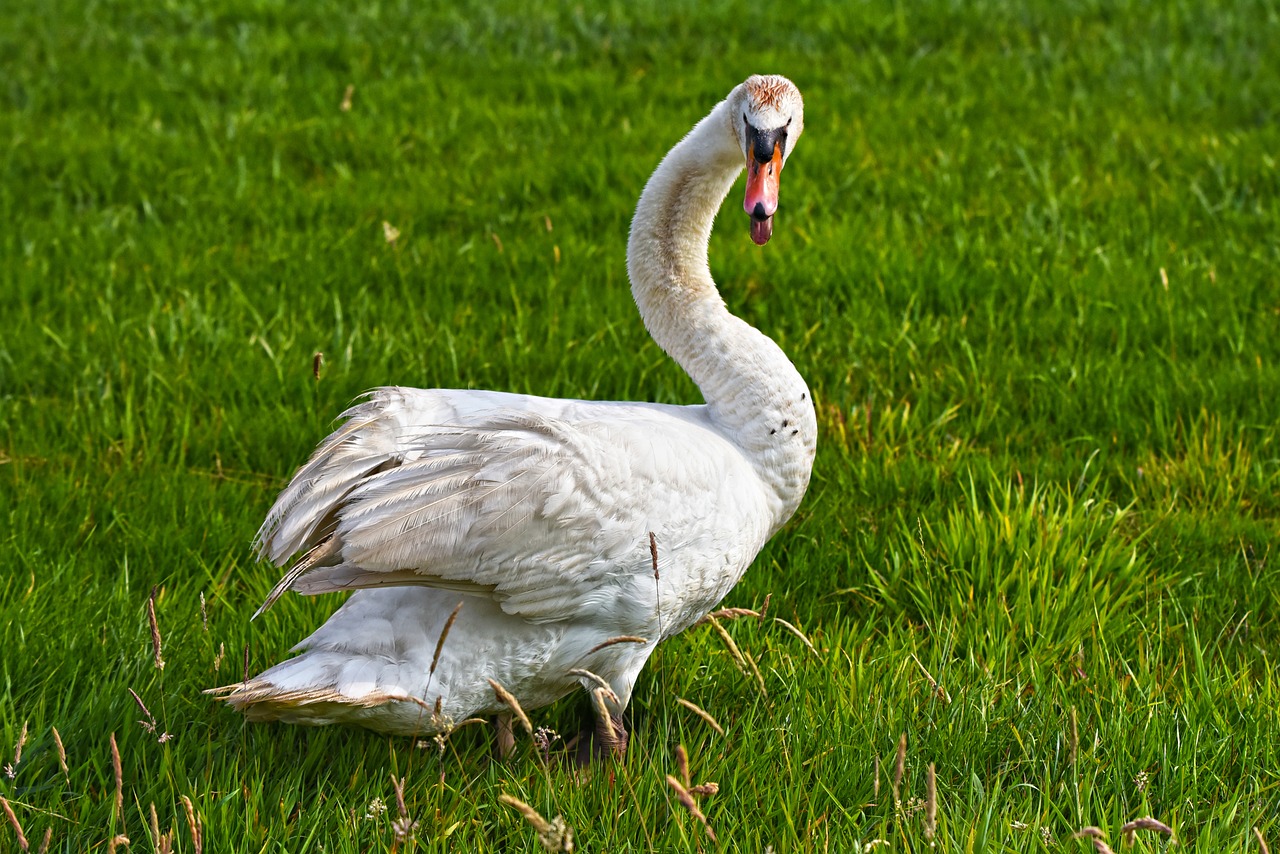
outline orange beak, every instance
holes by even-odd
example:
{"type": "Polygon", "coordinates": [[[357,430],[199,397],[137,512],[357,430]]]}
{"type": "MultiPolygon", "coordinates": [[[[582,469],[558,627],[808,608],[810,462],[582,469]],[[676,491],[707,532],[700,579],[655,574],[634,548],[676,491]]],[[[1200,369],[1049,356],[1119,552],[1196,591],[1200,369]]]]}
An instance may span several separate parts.
{"type": "Polygon", "coordinates": [[[770,239],[772,231],[772,218],[778,206],[780,172],[783,164],[781,142],[775,142],[771,159],[763,163],[759,162],[753,152],[748,152],[747,163],[748,177],[744,202],[744,210],[751,215],[751,238],[758,245],[764,245],[770,239]]]}

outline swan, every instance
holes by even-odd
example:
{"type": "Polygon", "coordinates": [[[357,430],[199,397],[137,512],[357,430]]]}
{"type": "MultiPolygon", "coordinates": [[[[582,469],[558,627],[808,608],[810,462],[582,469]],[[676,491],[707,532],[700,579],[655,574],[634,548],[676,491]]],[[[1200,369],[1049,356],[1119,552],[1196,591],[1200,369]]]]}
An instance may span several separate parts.
{"type": "Polygon", "coordinates": [[[636,305],[652,338],[691,376],[706,401],[700,405],[568,400],[480,390],[379,388],[351,408],[279,496],[254,541],[258,555],[280,566],[301,555],[268,596],[259,615],[288,590],[306,595],[355,590],[326,623],[292,650],[301,653],[247,680],[214,691],[249,718],[316,725],[345,722],[392,734],[431,735],[470,718],[510,712],[504,689],[526,710],[550,704],[579,687],[593,693],[600,743],[617,754],[627,746],[622,716],[641,670],[659,642],[691,626],[725,598],[769,538],[794,514],[808,486],[816,445],[816,412],[804,379],[775,342],[728,311],[711,277],[706,253],[714,217],[744,165],[748,173],[744,202],[753,242],[763,246],[771,236],[781,172],[804,128],[799,89],[782,76],[753,76],[737,86],[666,155],[646,185],[633,218],[626,264],[636,305]]]}

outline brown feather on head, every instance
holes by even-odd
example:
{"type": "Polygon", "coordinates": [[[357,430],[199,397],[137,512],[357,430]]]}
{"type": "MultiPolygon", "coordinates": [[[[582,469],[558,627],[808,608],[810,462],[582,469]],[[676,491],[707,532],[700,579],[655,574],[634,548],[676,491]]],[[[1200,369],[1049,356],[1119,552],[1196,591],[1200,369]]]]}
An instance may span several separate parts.
{"type": "Polygon", "coordinates": [[[756,110],[773,109],[781,109],[786,98],[795,98],[798,102],[802,99],[797,88],[786,78],[779,75],[755,75],[747,80],[747,90],[752,108],[756,110]]]}

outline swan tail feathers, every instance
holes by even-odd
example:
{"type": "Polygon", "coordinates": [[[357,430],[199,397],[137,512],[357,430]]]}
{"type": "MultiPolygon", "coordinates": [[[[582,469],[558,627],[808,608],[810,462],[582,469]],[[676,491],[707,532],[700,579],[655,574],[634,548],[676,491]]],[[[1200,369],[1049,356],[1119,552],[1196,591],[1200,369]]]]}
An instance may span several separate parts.
{"type": "Polygon", "coordinates": [[[320,650],[307,653],[281,663],[254,677],[241,682],[210,689],[206,692],[243,713],[252,721],[273,721],[317,725],[333,723],[364,723],[371,710],[393,703],[413,703],[421,707],[422,732],[431,731],[432,710],[403,687],[378,680],[373,662],[354,660],[349,652],[320,650]]]}
{"type": "Polygon", "coordinates": [[[356,697],[346,696],[330,688],[317,687],[298,689],[283,689],[258,677],[244,682],[208,689],[205,693],[212,695],[249,715],[251,719],[269,720],[278,718],[278,712],[319,704],[339,705],[357,708],[371,708],[388,702],[409,699],[400,692],[372,692],[356,697]]]}

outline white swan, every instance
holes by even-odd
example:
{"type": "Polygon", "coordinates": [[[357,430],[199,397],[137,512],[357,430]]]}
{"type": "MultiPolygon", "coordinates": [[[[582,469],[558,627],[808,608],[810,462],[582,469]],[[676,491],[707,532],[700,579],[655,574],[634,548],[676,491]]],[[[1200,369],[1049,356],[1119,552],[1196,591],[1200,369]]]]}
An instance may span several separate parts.
{"type": "Polygon", "coordinates": [[[793,83],[779,76],[753,76],[737,87],[667,155],[649,181],[637,206],[628,247],[628,269],[636,304],[652,337],[696,381],[707,403],[691,406],[551,399],[487,391],[382,388],[353,407],[281,494],[255,540],[259,553],[279,565],[304,554],[271,593],[262,611],[287,589],[309,594],[357,589],[327,622],[295,649],[305,651],[247,681],[219,690],[251,719],[313,724],[353,723],[389,733],[427,734],[472,716],[508,712],[489,679],[509,690],[526,710],[551,703],[579,686],[597,689],[586,670],[606,680],[614,695],[601,691],[617,731],[637,677],[657,643],[689,626],[721,602],[768,540],[794,512],[808,487],[816,440],[815,412],[808,388],[777,344],[727,311],[710,275],[706,250],[715,214],[745,163],[749,174],[744,204],[757,245],[770,239],[781,170],[803,129],[802,98],[793,83]]]}

